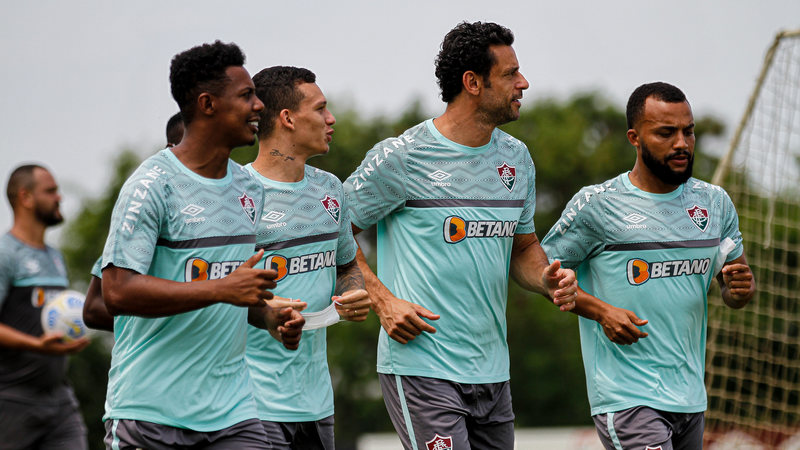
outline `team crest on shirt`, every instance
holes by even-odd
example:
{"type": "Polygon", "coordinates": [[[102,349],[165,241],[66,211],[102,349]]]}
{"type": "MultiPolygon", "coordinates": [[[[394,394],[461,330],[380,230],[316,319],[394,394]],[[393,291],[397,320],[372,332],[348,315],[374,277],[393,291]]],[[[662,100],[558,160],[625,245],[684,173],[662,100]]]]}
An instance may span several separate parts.
{"type": "Polygon", "coordinates": [[[253,224],[255,224],[256,216],[255,205],[254,200],[245,193],[241,197],[237,197],[242,207],[246,214],[253,224]]]}
{"type": "Polygon", "coordinates": [[[695,225],[703,232],[705,231],[709,222],[709,217],[708,210],[700,207],[694,204],[693,207],[686,210],[690,218],[695,225]]]}
{"type": "Polygon", "coordinates": [[[337,224],[339,223],[340,213],[340,204],[337,199],[326,194],[325,198],[320,200],[322,204],[325,209],[337,224]]]}
{"type": "Polygon", "coordinates": [[[510,193],[512,191],[515,184],[516,178],[516,171],[515,167],[511,166],[505,162],[500,166],[496,167],[499,176],[502,183],[510,193]]]}
{"type": "Polygon", "coordinates": [[[443,437],[438,435],[438,432],[432,440],[426,442],[426,446],[428,450],[453,450],[452,437],[450,436],[443,437]]]}

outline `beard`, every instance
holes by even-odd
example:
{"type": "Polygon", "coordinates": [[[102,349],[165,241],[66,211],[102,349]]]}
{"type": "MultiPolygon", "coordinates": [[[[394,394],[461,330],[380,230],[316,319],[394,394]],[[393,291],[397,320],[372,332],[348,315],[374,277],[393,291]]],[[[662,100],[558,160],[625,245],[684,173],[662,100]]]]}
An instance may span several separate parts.
{"type": "Polygon", "coordinates": [[[53,226],[61,223],[64,219],[60,212],[58,203],[55,206],[48,210],[38,205],[37,206],[34,211],[35,217],[46,226],[53,226]]]}
{"type": "Polygon", "coordinates": [[[641,143],[642,159],[646,167],[661,181],[666,184],[675,186],[683,184],[692,176],[693,162],[693,157],[687,150],[681,150],[665,157],[663,161],[656,159],[643,142],[641,143]],[[683,171],[675,171],[668,165],[668,161],[680,155],[685,155],[689,157],[688,164],[683,171]]]}

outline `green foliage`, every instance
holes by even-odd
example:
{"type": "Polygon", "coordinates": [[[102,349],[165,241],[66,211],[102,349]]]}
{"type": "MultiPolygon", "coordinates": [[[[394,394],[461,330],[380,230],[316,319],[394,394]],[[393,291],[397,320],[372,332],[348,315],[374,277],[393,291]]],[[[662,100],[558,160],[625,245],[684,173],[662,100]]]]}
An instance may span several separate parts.
{"type": "MultiPolygon", "coordinates": [[[[564,101],[549,99],[538,101],[529,109],[523,111],[518,121],[505,125],[503,129],[528,144],[537,168],[537,198],[536,223],[539,236],[543,237],[574,193],[584,185],[599,183],[631,168],[635,160],[635,149],[627,142],[624,112],[597,93],[583,93],[564,101]]],[[[512,390],[518,427],[590,424],[576,317],[559,311],[542,297],[523,290],[512,283],[509,293],[508,337],[511,354],[512,390]]],[[[363,433],[392,430],[375,375],[378,320],[372,313],[366,322],[341,324],[329,329],[329,364],[335,389],[337,448],[354,448],[357,436],[363,433]]],[[[418,101],[396,118],[363,118],[354,110],[335,111],[337,121],[329,155],[312,159],[311,164],[334,174],[342,180],[348,177],[375,143],[388,137],[395,136],[426,118],[418,101]]],[[[73,281],[83,282],[92,264],[101,251],[108,228],[111,209],[121,184],[139,160],[131,153],[122,153],[115,164],[113,180],[102,197],[85,201],[83,210],[69,225],[65,233],[64,251],[73,281]]],[[[93,352],[84,352],[75,357],[74,382],[90,428],[96,427],[106,383],[107,357],[99,347],[101,359],[93,352]]],[[[699,118],[697,135],[722,133],[722,123],[712,118],[699,118]]],[[[714,159],[698,151],[695,164],[697,176],[708,179],[714,159]]],[[[257,145],[233,151],[232,157],[240,163],[252,162],[257,152],[257,145]]],[[[369,246],[371,234],[369,229],[359,239],[369,246]]]]}

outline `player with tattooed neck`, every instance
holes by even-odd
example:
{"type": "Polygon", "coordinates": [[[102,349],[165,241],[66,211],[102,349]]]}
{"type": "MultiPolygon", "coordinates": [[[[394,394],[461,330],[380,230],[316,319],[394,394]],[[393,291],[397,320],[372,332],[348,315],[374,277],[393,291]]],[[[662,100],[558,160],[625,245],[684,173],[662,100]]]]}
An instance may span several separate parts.
{"type": "Polygon", "coordinates": [[[262,70],[253,79],[258,97],[265,105],[259,120],[259,153],[255,161],[246,167],[264,186],[269,201],[258,227],[257,248],[264,250],[264,257],[258,266],[278,271],[274,300],[269,301],[276,307],[293,306],[307,315],[303,339],[296,353],[286,351],[264,331],[253,328],[249,329],[246,355],[255,386],[259,415],[272,448],[334,449],[333,392],[327,364],[325,327],[341,320],[364,321],[371,305],[355,258],[356,246],[344,201],[342,183],[333,175],[305,164],[308,159],[328,152],[333,133],[334,118],[312,72],[302,68],[277,66],[262,70]]]}

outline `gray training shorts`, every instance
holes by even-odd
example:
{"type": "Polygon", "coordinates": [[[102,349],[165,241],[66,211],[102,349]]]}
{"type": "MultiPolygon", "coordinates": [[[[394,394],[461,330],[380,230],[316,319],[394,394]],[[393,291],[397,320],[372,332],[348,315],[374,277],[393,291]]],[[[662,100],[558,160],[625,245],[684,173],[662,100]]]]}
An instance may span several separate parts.
{"type": "Polygon", "coordinates": [[[378,374],[387,410],[403,445],[406,450],[442,450],[495,449],[510,450],[514,448],[514,416],[512,410],[509,382],[482,384],[463,384],[435,378],[378,374]]]}
{"type": "Polygon", "coordinates": [[[273,449],[286,450],[296,449],[313,450],[335,450],[334,431],[334,415],[330,416],[316,421],[298,422],[285,422],[261,421],[267,436],[267,440],[273,449]]]}
{"type": "Polygon", "coordinates": [[[638,406],[629,409],[593,416],[597,431],[605,448],[609,450],[635,449],[668,450],[688,450],[703,449],[704,416],[703,412],[691,413],[678,413],[662,411],[643,406],[638,406]]]}
{"type": "Polygon", "coordinates": [[[80,450],[88,448],[87,439],[87,430],[84,424],[77,402],[73,399],[64,403],[51,405],[31,404],[14,400],[0,399],[0,448],[7,450],[38,448],[52,450],[80,450]]]}
{"type": "Polygon", "coordinates": [[[160,450],[172,450],[201,448],[207,450],[265,450],[270,448],[267,442],[263,426],[258,419],[250,419],[218,431],[206,432],[201,432],[158,424],[150,422],[124,419],[110,419],[105,421],[106,436],[104,440],[107,450],[133,450],[137,449],[160,450]]]}

